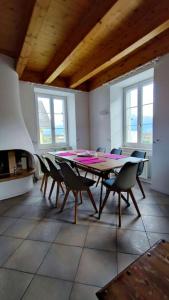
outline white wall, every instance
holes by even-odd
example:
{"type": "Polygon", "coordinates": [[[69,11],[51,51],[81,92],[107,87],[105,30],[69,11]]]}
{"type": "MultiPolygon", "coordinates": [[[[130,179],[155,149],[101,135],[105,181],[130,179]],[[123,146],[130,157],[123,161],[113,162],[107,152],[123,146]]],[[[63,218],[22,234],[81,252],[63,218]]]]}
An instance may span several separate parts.
{"type": "Polygon", "coordinates": [[[76,120],[76,124],[77,144],[77,148],[80,149],[80,148],[85,149],[89,149],[90,147],[90,129],[89,110],[89,94],[86,92],[77,92],[75,95],[75,104],[76,120]]]}
{"type": "Polygon", "coordinates": [[[90,126],[90,141],[91,149],[95,149],[100,146],[105,146],[107,151],[110,151],[111,147],[110,132],[110,90],[109,85],[105,85],[101,87],[94,90],[89,93],[89,104],[90,126]]]}
{"type": "MultiPolygon", "coordinates": [[[[69,140],[69,146],[76,148],[90,148],[89,141],[89,125],[88,102],[88,93],[85,92],[75,91],[68,89],[57,88],[39,85],[31,84],[33,83],[24,82],[20,81],[20,92],[21,104],[23,115],[26,125],[34,146],[36,152],[40,150],[38,145],[37,124],[36,110],[34,88],[42,89],[40,88],[46,89],[46,93],[51,92],[53,89],[56,93],[65,94],[68,98],[68,106],[67,104],[68,112],[68,120],[69,124],[68,128],[69,140]]],[[[48,151],[52,150],[50,147],[48,151]]]]}
{"type": "Polygon", "coordinates": [[[153,128],[154,134],[152,169],[152,187],[153,189],[164,193],[169,194],[169,54],[159,59],[155,66],[154,75],[154,124],[153,128]]]}
{"type": "Polygon", "coordinates": [[[11,58],[4,55],[0,54],[0,150],[19,149],[27,150],[32,153],[34,151],[32,143],[29,135],[25,125],[21,109],[20,101],[19,88],[19,83],[18,76],[14,68],[14,60],[11,58]]]}
{"type": "Polygon", "coordinates": [[[123,141],[123,92],[122,88],[117,85],[114,85],[110,87],[110,116],[111,116],[110,120],[111,124],[111,148],[117,148],[122,147],[123,141]]]}

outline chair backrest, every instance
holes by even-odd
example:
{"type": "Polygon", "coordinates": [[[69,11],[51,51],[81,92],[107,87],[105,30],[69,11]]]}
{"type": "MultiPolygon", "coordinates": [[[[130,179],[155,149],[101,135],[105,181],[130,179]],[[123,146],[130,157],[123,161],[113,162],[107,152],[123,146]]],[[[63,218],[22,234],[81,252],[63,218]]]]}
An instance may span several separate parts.
{"type": "Polygon", "coordinates": [[[104,147],[98,147],[96,150],[96,152],[101,152],[105,153],[106,152],[106,148],[104,147]]]}
{"type": "Polygon", "coordinates": [[[122,153],[122,149],[118,148],[120,149],[114,148],[113,148],[110,153],[110,154],[114,154],[121,155],[122,153]]]}
{"type": "Polygon", "coordinates": [[[71,167],[65,162],[62,162],[58,163],[61,169],[62,175],[63,173],[64,182],[69,189],[74,190],[79,190],[81,186],[81,183],[79,179],[79,176],[77,176],[71,167]]]}
{"type": "Polygon", "coordinates": [[[135,185],[136,181],[136,177],[138,165],[138,163],[127,162],[121,169],[114,183],[115,186],[117,190],[122,191],[126,191],[130,189],[135,185]]]}
{"type": "Polygon", "coordinates": [[[59,181],[63,181],[63,177],[60,169],[57,169],[57,168],[53,163],[48,157],[45,157],[46,160],[49,166],[50,172],[51,178],[52,176],[55,180],[59,181]]]}
{"type": "Polygon", "coordinates": [[[46,166],[41,157],[39,156],[41,155],[35,154],[34,154],[38,159],[39,160],[42,173],[46,174],[50,172],[49,171],[46,166]]]}
{"type": "MultiPolygon", "coordinates": [[[[146,152],[142,151],[136,151],[138,150],[134,151],[133,151],[131,155],[132,157],[143,158],[143,160],[146,156],[146,152]]],[[[144,162],[140,162],[138,165],[137,176],[140,176],[142,174],[144,166],[144,162]]]]}

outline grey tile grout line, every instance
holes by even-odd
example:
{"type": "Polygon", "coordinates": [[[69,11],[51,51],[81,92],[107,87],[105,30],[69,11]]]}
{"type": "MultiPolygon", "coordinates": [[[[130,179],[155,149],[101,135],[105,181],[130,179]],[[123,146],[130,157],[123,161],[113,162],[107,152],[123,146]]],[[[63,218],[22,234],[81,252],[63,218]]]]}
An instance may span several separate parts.
{"type": "Polygon", "coordinates": [[[69,300],[71,299],[71,295],[72,295],[73,288],[76,282],[75,281],[79,268],[80,262],[82,257],[83,251],[84,253],[84,248],[86,241],[89,230],[89,224],[88,226],[88,230],[87,228],[86,236],[84,240],[84,245],[83,243],[82,251],[80,256],[79,261],[77,268],[76,273],[74,277],[74,279],[70,292],[69,296],[69,300]]]}

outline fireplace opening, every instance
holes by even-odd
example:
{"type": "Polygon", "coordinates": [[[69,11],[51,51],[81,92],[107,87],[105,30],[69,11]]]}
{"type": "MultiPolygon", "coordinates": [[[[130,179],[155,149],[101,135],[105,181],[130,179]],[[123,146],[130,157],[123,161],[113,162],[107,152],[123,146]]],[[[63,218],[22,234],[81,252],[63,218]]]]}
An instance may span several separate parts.
{"type": "Polygon", "coordinates": [[[19,149],[14,149],[16,150],[6,150],[0,151],[0,180],[10,180],[15,179],[18,177],[24,177],[28,176],[32,173],[33,175],[34,169],[34,160],[32,154],[31,154],[27,151],[19,149]]]}

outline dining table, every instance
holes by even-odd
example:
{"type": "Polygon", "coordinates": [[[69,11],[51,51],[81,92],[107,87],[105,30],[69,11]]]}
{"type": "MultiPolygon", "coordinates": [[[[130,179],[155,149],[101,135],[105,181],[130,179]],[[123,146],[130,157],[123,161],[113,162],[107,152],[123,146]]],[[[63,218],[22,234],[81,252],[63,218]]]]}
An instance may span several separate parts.
{"type": "MultiPolygon", "coordinates": [[[[149,160],[147,158],[143,159],[124,155],[120,155],[112,154],[108,153],[98,152],[91,150],[77,149],[75,150],[68,150],[62,151],[48,152],[49,155],[54,156],[56,162],[59,161],[66,161],[70,163],[73,168],[74,166],[79,176],[79,169],[89,172],[95,175],[100,176],[101,180],[100,192],[99,207],[98,219],[100,219],[101,213],[102,200],[103,190],[103,180],[109,178],[109,174],[112,173],[116,169],[123,167],[124,164],[128,162],[138,163],[142,161],[145,162],[149,160]]],[[[123,199],[127,201],[123,195],[123,199]]]]}

